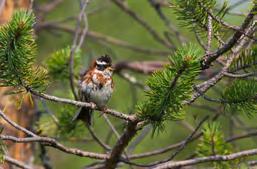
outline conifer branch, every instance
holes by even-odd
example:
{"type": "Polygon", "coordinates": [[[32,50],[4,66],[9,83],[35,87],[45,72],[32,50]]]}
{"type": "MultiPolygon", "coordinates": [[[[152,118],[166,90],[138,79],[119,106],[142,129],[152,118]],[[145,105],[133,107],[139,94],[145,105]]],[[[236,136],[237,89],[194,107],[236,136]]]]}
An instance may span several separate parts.
{"type": "MultiPolygon", "coordinates": [[[[43,92],[34,91],[36,90],[26,89],[34,95],[44,99],[56,102],[61,103],[72,105],[79,107],[87,107],[92,109],[101,111],[101,109],[98,109],[94,103],[90,103],[77,101],[63,98],[61,98],[54,96],[42,93],[43,92]]],[[[115,110],[110,109],[106,109],[104,112],[104,113],[109,114],[113,116],[124,120],[131,121],[135,121],[136,119],[136,117],[132,115],[127,115],[123,113],[119,112],[115,110]]]]}
{"type": "Polygon", "coordinates": [[[5,161],[10,164],[23,169],[33,169],[32,166],[27,166],[29,165],[25,164],[22,162],[10,157],[10,156],[5,155],[4,157],[4,161],[5,161]]]}
{"type": "Polygon", "coordinates": [[[112,169],[116,168],[118,161],[119,163],[120,157],[121,155],[127,146],[128,144],[131,140],[136,134],[137,132],[136,128],[137,124],[137,122],[129,122],[125,131],[120,138],[116,143],[112,150],[110,154],[110,158],[106,160],[104,167],[105,168],[112,169]]]}
{"type": "MultiPolygon", "coordinates": [[[[256,14],[257,8],[257,2],[256,4],[255,2],[253,7],[245,19],[240,28],[241,31],[237,31],[228,42],[214,52],[205,56],[203,61],[202,62],[202,68],[205,69],[209,67],[211,63],[217,59],[220,56],[225,53],[233,47],[238,41],[244,33],[241,32],[247,32],[247,30],[251,25],[253,21],[256,14]]],[[[246,34],[247,36],[247,33],[246,34]]]]}
{"type": "Polygon", "coordinates": [[[63,145],[54,139],[53,138],[45,137],[38,136],[38,135],[22,127],[10,119],[0,110],[0,116],[7,122],[16,129],[21,131],[32,137],[20,138],[19,138],[12,136],[4,135],[0,135],[0,139],[3,140],[7,140],[19,143],[30,142],[38,142],[44,144],[44,145],[53,147],[62,151],[66,153],[77,155],[79,156],[92,158],[99,159],[107,159],[108,157],[108,155],[104,154],[95,153],[83,151],[75,148],[68,148],[63,145]]]}
{"type": "MultiPolygon", "coordinates": [[[[229,25],[221,19],[226,12],[224,8],[217,12],[214,10],[216,1],[212,0],[211,1],[205,0],[204,8],[200,8],[199,1],[193,1],[194,4],[187,1],[177,0],[176,3],[179,4],[179,8],[175,9],[189,27],[194,27],[200,34],[199,30],[207,30],[207,45],[201,44],[206,51],[204,58],[201,58],[196,48],[182,48],[169,58],[169,62],[156,62],[152,64],[149,62],[125,62],[116,64],[117,72],[121,74],[123,69],[128,69],[137,72],[148,74],[154,73],[147,83],[149,87],[146,93],[146,98],[139,107],[134,115],[129,115],[110,109],[103,111],[105,113],[126,121],[126,129],[120,136],[107,118],[107,122],[118,137],[118,140],[112,148],[101,141],[91,129],[90,132],[97,142],[108,151],[110,150],[110,154],[100,154],[67,147],[51,137],[42,137],[20,126],[11,120],[0,110],[0,116],[7,122],[18,130],[22,131],[31,137],[20,138],[6,135],[0,135],[0,139],[20,143],[30,143],[35,142],[52,147],[69,154],[101,160],[100,166],[109,169],[115,168],[123,162],[129,164],[137,166],[149,166],[153,164],[142,165],[131,162],[129,160],[161,154],[175,148],[178,148],[169,159],[170,160],[183,150],[187,144],[197,139],[202,136],[207,135],[206,132],[196,133],[202,122],[196,128],[191,135],[181,142],[156,151],[146,153],[127,156],[125,150],[129,143],[137,133],[141,129],[147,124],[152,123],[155,129],[158,127],[163,127],[165,120],[179,120],[183,118],[182,108],[187,105],[192,103],[201,96],[211,100],[203,94],[218,83],[224,76],[237,77],[249,77],[252,73],[238,75],[229,71],[229,68],[237,57],[242,57],[240,54],[243,48],[251,46],[252,36],[256,29],[254,21],[257,8],[256,2],[254,0],[254,6],[243,22],[240,28],[229,25]],[[192,87],[197,83],[196,78],[200,73],[200,69],[206,69],[223,54],[228,53],[229,50],[233,51],[228,56],[225,64],[221,65],[222,69],[213,77],[197,85],[195,92],[192,87]],[[228,42],[224,43],[222,39],[216,34],[220,25],[236,31],[228,42]],[[212,37],[218,38],[222,46],[214,52],[211,52],[212,37]],[[153,73],[157,68],[157,72],[153,73]]],[[[32,26],[34,22],[33,16],[29,13],[21,13],[15,15],[10,23],[0,30],[0,74],[0,85],[16,87],[20,91],[25,91],[41,98],[63,104],[67,104],[79,107],[86,107],[96,110],[102,111],[93,103],[82,102],[68,99],[52,96],[41,92],[45,86],[46,73],[41,69],[38,68],[34,69],[34,42],[32,26]]],[[[87,26],[82,30],[78,29],[80,25],[74,30],[69,27],[57,25],[54,23],[43,23],[41,28],[59,29],[74,34],[74,43],[70,52],[70,82],[74,93],[73,71],[75,48],[79,48],[82,44],[85,35],[87,35],[103,42],[118,45],[138,52],[142,52],[152,54],[167,54],[167,51],[157,50],[139,47],[117,39],[94,32],[87,31],[87,26]]],[[[220,155],[207,156],[210,154],[204,154],[204,157],[174,162],[175,161],[163,161],[155,162],[156,168],[168,168],[185,166],[199,164],[197,163],[228,161],[252,155],[257,155],[257,149],[248,150],[232,154],[227,154],[216,150],[214,138],[212,141],[212,153],[220,155]],[[165,164],[157,165],[164,162],[165,164]]],[[[156,41],[173,50],[175,48],[172,42],[163,38],[142,18],[121,0],[112,0],[115,4],[139,23],[154,37],[156,41]]],[[[256,89],[252,84],[247,87],[254,90],[247,90],[254,95],[244,92],[247,95],[255,97],[246,98],[242,97],[242,93],[228,92],[219,103],[237,103],[243,101],[247,101],[252,105],[256,105],[251,100],[256,99],[255,94],[256,89]],[[239,97],[243,100],[234,100],[239,97]],[[231,95],[234,97],[225,97],[231,95]]],[[[236,136],[221,142],[223,144],[239,139],[255,135],[257,133],[247,133],[249,134],[236,136]]],[[[170,26],[167,19],[163,15],[153,1],[150,1],[156,10],[167,25],[170,26]]],[[[83,20],[85,3],[80,12],[78,22],[83,20]]],[[[126,76],[129,81],[135,85],[145,87],[130,78],[126,76]]]]}
{"type": "Polygon", "coordinates": [[[239,151],[241,152],[234,153],[227,155],[219,155],[209,156],[197,158],[189,159],[190,160],[177,161],[173,162],[175,161],[168,162],[159,166],[158,166],[153,169],[170,169],[178,167],[190,166],[200,164],[202,163],[213,162],[230,161],[238,159],[243,157],[247,157],[257,155],[257,149],[248,149],[250,150],[239,151]]]}
{"type": "Polygon", "coordinates": [[[47,82],[47,78],[45,70],[40,67],[32,65],[34,64],[36,50],[36,46],[35,42],[32,28],[34,24],[35,20],[33,13],[24,11],[17,11],[13,16],[11,21],[5,25],[1,27],[0,32],[0,44],[1,48],[0,53],[0,86],[11,86],[16,88],[17,92],[24,91],[24,87],[28,87],[39,90],[43,90],[45,87],[47,82]]]}
{"type": "MultiPolygon", "coordinates": [[[[239,56],[240,52],[244,46],[248,44],[250,40],[247,36],[244,37],[238,41],[236,46],[234,46],[234,52],[229,55],[227,60],[225,64],[219,73],[218,73],[213,77],[206,81],[196,86],[197,87],[199,91],[196,92],[192,97],[192,98],[184,102],[184,104],[190,104],[194,102],[197,98],[201,96],[201,93],[205,93],[206,91],[212,87],[222,79],[225,74],[223,74],[229,71],[230,64],[231,65],[237,56],[239,56]]],[[[256,26],[254,25],[248,29],[247,32],[248,35],[252,35],[256,30],[256,26]]]]}
{"type": "Polygon", "coordinates": [[[179,120],[183,118],[182,107],[182,102],[191,96],[192,86],[196,77],[197,77],[200,71],[199,59],[200,55],[199,50],[191,46],[187,46],[177,51],[174,55],[170,57],[170,65],[166,65],[163,69],[155,72],[152,77],[148,79],[147,84],[150,89],[146,91],[147,95],[147,99],[141,103],[138,107],[138,111],[137,116],[143,120],[145,120],[152,124],[154,129],[163,129],[163,122],[166,120],[179,120]]]}

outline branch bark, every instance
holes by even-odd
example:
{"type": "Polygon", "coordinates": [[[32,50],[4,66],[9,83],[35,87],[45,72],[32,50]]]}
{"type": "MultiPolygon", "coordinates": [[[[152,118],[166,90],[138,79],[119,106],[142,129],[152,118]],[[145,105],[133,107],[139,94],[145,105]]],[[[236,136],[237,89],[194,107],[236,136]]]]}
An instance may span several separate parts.
{"type": "Polygon", "coordinates": [[[257,149],[249,149],[251,150],[240,151],[242,152],[235,153],[228,155],[218,155],[205,157],[190,159],[191,160],[186,160],[174,162],[168,162],[162,165],[156,167],[153,169],[169,169],[178,167],[189,166],[194,165],[202,163],[218,161],[229,161],[237,159],[244,157],[253,156],[253,155],[257,155],[257,149]]]}
{"type": "Polygon", "coordinates": [[[204,69],[209,68],[210,64],[214,61],[220,56],[225,53],[233,47],[238,41],[242,36],[243,35],[248,35],[244,33],[248,31],[247,30],[252,23],[256,14],[257,8],[257,4],[253,4],[255,5],[253,7],[245,19],[240,28],[240,31],[235,32],[235,33],[229,41],[220,48],[215,51],[215,52],[208,54],[205,56],[203,61],[202,62],[202,68],[204,69]]]}
{"type": "Polygon", "coordinates": [[[107,169],[115,169],[119,160],[120,160],[121,155],[127,146],[131,139],[135,136],[137,132],[136,128],[137,126],[137,122],[129,122],[127,126],[126,130],[122,135],[113,148],[110,155],[110,158],[106,160],[106,162],[104,168],[107,169]]]}

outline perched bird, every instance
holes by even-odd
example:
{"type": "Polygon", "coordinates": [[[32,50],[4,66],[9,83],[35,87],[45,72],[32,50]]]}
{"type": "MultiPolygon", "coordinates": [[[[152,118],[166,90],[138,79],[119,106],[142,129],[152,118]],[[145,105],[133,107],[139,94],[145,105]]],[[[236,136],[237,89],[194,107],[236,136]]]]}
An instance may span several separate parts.
{"type": "MultiPolygon", "coordinates": [[[[112,76],[113,74],[112,62],[111,58],[107,55],[100,57],[93,62],[88,70],[83,74],[79,83],[79,96],[81,101],[90,102],[92,102],[96,104],[99,108],[104,110],[106,107],[106,105],[112,94],[114,85],[113,84],[112,76]]],[[[92,121],[92,109],[84,107],[82,107],[76,114],[73,118],[73,121],[78,119],[84,121],[87,125],[91,125],[92,121]]]]}

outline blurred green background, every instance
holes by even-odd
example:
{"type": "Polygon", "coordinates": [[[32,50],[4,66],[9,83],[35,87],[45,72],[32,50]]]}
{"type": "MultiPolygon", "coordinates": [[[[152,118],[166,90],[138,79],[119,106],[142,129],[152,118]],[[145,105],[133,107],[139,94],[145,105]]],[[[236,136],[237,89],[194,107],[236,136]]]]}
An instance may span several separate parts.
{"type": "MultiPolygon", "coordinates": [[[[88,21],[90,31],[94,31],[126,41],[132,44],[153,49],[157,49],[166,50],[163,46],[156,42],[148,32],[132,18],[122,11],[110,1],[98,0],[92,0],[86,10],[88,21]]],[[[150,55],[130,50],[113,45],[100,43],[93,39],[86,36],[82,49],[82,57],[78,65],[81,70],[85,70],[88,66],[91,59],[107,53],[113,58],[113,62],[124,61],[159,60],[166,61],[167,56],[150,55]]],[[[153,137],[151,135],[151,127],[147,127],[142,131],[148,135],[129,153],[140,153],[153,150],[173,144],[185,139],[191,132],[184,122],[166,122],[166,130],[153,137]]],[[[114,75],[115,86],[115,90],[108,106],[113,109],[126,113],[133,113],[137,102],[144,98],[144,91],[132,85],[117,75],[114,75]]],[[[41,63],[57,50],[72,44],[73,35],[58,31],[43,30],[37,35],[38,51],[38,62],[41,63]]],[[[163,36],[163,32],[168,30],[167,28],[147,0],[127,0],[128,6],[145,19],[159,34],[163,36]]],[[[66,154],[52,148],[48,148],[50,157],[54,168],[63,169],[80,168],[93,162],[94,160],[66,154]]],[[[77,16],[79,12],[79,4],[77,0],[64,0],[58,7],[49,13],[46,18],[46,21],[61,21],[71,16],[77,16]]],[[[208,115],[212,116],[213,112],[192,106],[186,109],[187,114],[185,121],[192,126],[196,126],[199,121],[203,116],[208,115]]],[[[180,27],[173,10],[170,8],[163,8],[163,11],[172,24],[176,25],[180,33],[187,38],[187,42],[193,43],[197,43],[193,32],[181,27],[180,27]]],[[[58,96],[73,98],[67,82],[53,80],[49,85],[48,92],[58,96]]],[[[94,130],[101,139],[106,140],[110,132],[110,128],[104,120],[104,118],[99,116],[99,113],[95,113],[93,126],[94,130]]],[[[97,152],[102,152],[102,148],[93,141],[85,140],[81,142],[64,141],[65,144],[73,147],[77,147],[85,150],[97,152]]],[[[229,134],[229,124],[231,121],[229,115],[224,115],[219,119],[226,134],[229,134]]],[[[249,148],[256,144],[254,139],[247,139],[236,142],[239,148],[249,148]]],[[[53,122],[49,116],[45,113],[40,121],[44,127],[50,131],[53,122]]],[[[190,143],[188,146],[176,159],[185,158],[194,151],[195,143],[190,143]]],[[[141,163],[150,162],[167,157],[171,152],[165,154],[148,158],[144,158],[136,161],[141,163]]],[[[243,17],[227,16],[226,20],[231,23],[235,24],[239,24],[243,17]]],[[[123,125],[118,119],[110,118],[120,133],[124,130],[123,125]]],[[[148,76],[132,72],[128,72],[135,77],[143,84],[148,76]]],[[[232,11],[243,12],[248,10],[249,3],[245,3],[232,11]]],[[[237,117],[250,125],[255,123],[256,118],[250,119],[244,116],[237,117]]],[[[51,111],[57,114],[61,106],[49,102],[51,111]]],[[[208,105],[219,110],[220,105],[204,101],[203,104],[208,105]]],[[[64,24],[75,28],[76,22],[68,20],[64,24]]],[[[113,145],[117,139],[113,133],[110,138],[109,144],[113,145]]],[[[213,90],[208,92],[208,95],[219,96],[218,92],[213,90]]],[[[216,88],[217,91],[222,91],[222,86],[227,85],[221,82],[216,88]]],[[[84,135],[80,137],[86,139],[90,137],[85,128],[84,135]]],[[[40,0],[35,2],[40,5],[50,1],[40,0]]],[[[141,132],[140,131],[131,143],[132,146],[139,136],[141,132]]],[[[202,105],[202,100],[198,99],[196,105],[202,105]]],[[[177,41],[177,47],[182,46],[177,41]]],[[[235,132],[242,131],[239,129],[235,129],[235,132]]],[[[229,3],[234,3],[238,1],[232,1],[229,3]]],[[[54,136],[55,132],[49,134],[54,136]]]]}

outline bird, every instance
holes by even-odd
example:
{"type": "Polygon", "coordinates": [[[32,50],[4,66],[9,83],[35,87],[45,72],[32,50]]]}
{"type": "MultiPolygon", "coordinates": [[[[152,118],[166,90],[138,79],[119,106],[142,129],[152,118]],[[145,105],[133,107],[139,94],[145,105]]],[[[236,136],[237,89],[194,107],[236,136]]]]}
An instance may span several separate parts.
{"type": "MultiPolygon", "coordinates": [[[[91,102],[95,103],[98,108],[104,111],[106,110],[106,105],[110,98],[111,98],[113,91],[114,85],[112,77],[114,69],[112,66],[112,59],[107,55],[103,55],[93,61],[88,70],[83,73],[79,82],[79,86],[78,93],[80,101],[87,102],[91,102]]],[[[92,114],[93,110],[91,108],[85,107],[81,107],[80,109],[75,115],[72,120],[73,121],[78,120],[82,120],[86,125],[90,126],[92,123],[92,114]]]]}

